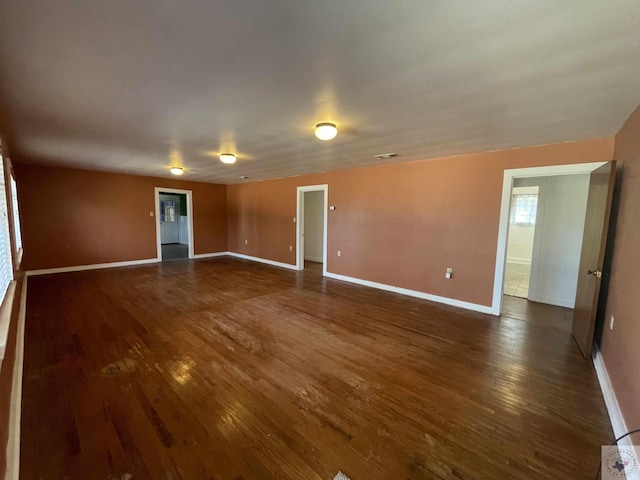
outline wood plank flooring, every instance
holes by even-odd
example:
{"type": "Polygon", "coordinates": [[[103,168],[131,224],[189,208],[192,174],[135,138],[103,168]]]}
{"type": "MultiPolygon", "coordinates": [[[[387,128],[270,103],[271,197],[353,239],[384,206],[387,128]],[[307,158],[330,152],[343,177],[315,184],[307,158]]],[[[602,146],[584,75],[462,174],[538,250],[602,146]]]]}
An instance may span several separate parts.
{"type": "Polygon", "coordinates": [[[323,278],[316,267],[300,273],[240,260],[223,258],[71,273],[29,278],[20,479],[215,480],[331,480],[339,469],[354,479],[582,479],[595,477],[601,446],[613,438],[605,407],[591,363],[583,359],[566,328],[568,310],[545,306],[532,307],[519,298],[506,301],[507,316],[495,318],[323,278]]]}

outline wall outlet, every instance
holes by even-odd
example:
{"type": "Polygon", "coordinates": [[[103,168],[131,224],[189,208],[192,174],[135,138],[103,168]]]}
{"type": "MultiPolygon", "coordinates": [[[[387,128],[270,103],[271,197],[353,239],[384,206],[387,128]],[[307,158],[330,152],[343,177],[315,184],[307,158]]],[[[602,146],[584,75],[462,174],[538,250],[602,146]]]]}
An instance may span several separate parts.
{"type": "Polygon", "coordinates": [[[293,249],[292,245],[290,245],[289,248],[290,251],[294,250],[293,249]]]}
{"type": "Polygon", "coordinates": [[[154,217],[154,212],[150,211],[149,214],[150,217],[154,217]]]}
{"type": "Polygon", "coordinates": [[[341,252],[339,249],[337,252],[337,256],[340,257],[341,256],[341,252]]]}
{"type": "Polygon", "coordinates": [[[246,246],[248,244],[248,240],[246,238],[244,243],[245,243],[246,246]]]}
{"type": "Polygon", "coordinates": [[[615,319],[613,315],[611,315],[610,318],[609,326],[610,330],[613,330],[614,326],[614,321],[615,319]]]}

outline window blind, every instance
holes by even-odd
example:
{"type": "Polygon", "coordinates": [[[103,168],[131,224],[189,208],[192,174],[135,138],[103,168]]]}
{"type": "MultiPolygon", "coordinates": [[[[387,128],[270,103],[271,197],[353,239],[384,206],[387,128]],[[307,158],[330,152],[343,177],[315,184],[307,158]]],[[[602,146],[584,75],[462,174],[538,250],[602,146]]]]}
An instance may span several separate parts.
{"type": "Polygon", "coordinates": [[[22,243],[18,203],[17,184],[12,174],[10,177],[11,187],[11,194],[13,214],[13,219],[15,242],[15,247],[17,253],[22,249],[22,243]]]}
{"type": "Polygon", "coordinates": [[[510,225],[525,226],[534,226],[536,221],[538,194],[514,194],[512,197],[510,220],[510,225]]]}
{"type": "Polygon", "coordinates": [[[9,224],[9,220],[6,196],[6,189],[4,177],[1,173],[4,172],[4,159],[0,155],[0,299],[4,299],[8,287],[13,278],[13,273],[9,224]]]}

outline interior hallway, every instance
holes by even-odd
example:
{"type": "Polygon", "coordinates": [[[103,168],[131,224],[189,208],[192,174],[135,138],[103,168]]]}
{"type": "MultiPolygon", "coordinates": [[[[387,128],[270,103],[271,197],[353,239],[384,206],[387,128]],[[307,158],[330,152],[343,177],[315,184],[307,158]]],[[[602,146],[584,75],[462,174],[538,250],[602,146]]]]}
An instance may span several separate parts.
{"type": "Polygon", "coordinates": [[[568,310],[505,297],[505,316],[498,318],[324,278],[314,269],[296,272],[232,258],[222,258],[70,273],[28,278],[21,473],[21,480],[77,478],[190,479],[201,478],[234,479],[331,480],[339,469],[354,479],[441,478],[524,479],[592,478],[596,472],[600,446],[613,440],[610,424],[591,362],[583,358],[563,323],[568,310]]]}

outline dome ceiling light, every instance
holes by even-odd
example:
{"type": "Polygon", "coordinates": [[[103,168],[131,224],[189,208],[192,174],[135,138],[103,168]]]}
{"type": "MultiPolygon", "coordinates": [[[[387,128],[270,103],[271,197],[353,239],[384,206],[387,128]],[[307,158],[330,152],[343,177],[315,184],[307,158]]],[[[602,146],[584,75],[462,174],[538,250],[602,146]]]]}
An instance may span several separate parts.
{"type": "Polygon", "coordinates": [[[315,134],[318,139],[326,141],[335,138],[338,132],[337,127],[335,124],[327,122],[323,122],[317,124],[315,128],[315,134]]]}
{"type": "Polygon", "coordinates": [[[174,175],[182,175],[184,172],[183,168],[175,166],[170,168],[170,172],[174,175]]]}
{"type": "Polygon", "coordinates": [[[236,161],[236,156],[235,154],[227,153],[221,153],[219,157],[219,158],[222,163],[229,164],[234,164],[236,161]]]}

